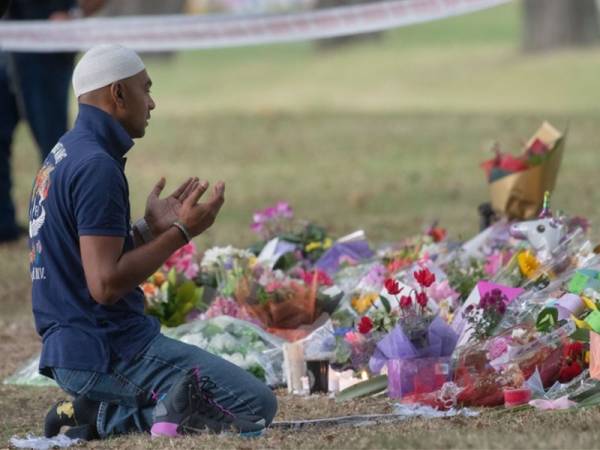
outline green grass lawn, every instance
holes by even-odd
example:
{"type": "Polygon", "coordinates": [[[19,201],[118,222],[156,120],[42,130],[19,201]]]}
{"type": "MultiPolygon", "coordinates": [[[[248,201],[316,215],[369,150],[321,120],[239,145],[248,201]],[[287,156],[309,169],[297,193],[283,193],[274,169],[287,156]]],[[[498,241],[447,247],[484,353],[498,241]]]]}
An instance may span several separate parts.
{"type": "MultiPolygon", "coordinates": [[[[134,216],[142,214],[145,197],[160,176],[166,176],[171,187],[189,175],[227,182],[226,203],[213,229],[195,241],[203,248],[218,244],[249,245],[253,239],[249,227],[252,212],[280,199],[290,201],[299,217],[317,221],[338,236],[362,227],[374,243],[396,240],[412,234],[437,218],[455,238],[466,238],[477,232],[477,204],[487,200],[487,187],[479,163],[490,155],[489,146],[497,138],[507,150],[517,151],[544,119],[570,130],[553,206],[600,223],[599,192],[595,185],[600,158],[600,107],[597,93],[600,68],[600,49],[570,50],[534,56],[521,54],[519,4],[512,4],[484,12],[386,33],[382,39],[323,52],[306,43],[180,53],[170,60],[148,60],[156,106],[146,137],[130,152],[127,170],[130,181],[134,216]]],[[[598,445],[594,412],[505,416],[499,422],[491,416],[476,420],[414,421],[395,427],[383,426],[353,431],[345,441],[340,430],[321,433],[278,434],[251,443],[206,439],[185,446],[280,447],[357,447],[580,448],[598,445]]],[[[26,242],[0,248],[0,348],[6,356],[0,374],[4,378],[40,347],[31,326],[26,242]]],[[[0,386],[0,443],[15,433],[39,430],[39,422],[57,391],[0,386]]],[[[23,125],[18,130],[14,151],[15,194],[21,219],[25,222],[27,201],[38,160],[27,130],[23,125]]],[[[139,438],[110,441],[112,448],[145,447],[150,441],[139,438]]],[[[293,408],[284,400],[282,415],[298,418],[311,407],[293,408]]],[[[313,416],[332,412],[325,408],[311,412],[313,416]]],[[[600,224],[591,236],[600,239],[600,224]]],[[[154,448],[176,445],[153,443],[154,448]]],[[[360,402],[351,409],[361,411],[360,402]]]]}

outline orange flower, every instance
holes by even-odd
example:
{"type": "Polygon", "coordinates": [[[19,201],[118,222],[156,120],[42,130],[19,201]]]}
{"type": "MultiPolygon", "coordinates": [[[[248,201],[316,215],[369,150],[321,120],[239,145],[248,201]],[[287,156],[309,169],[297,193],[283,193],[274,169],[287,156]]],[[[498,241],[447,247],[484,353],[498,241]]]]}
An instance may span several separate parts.
{"type": "Polygon", "coordinates": [[[141,286],[145,296],[147,297],[151,297],[155,296],[158,292],[158,288],[154,284],[147,282],[141,286]]]}
{"type": "Polygon", "coordinates": [[[166,277],[162,272],[158,271],[154,273],[152,277],[154,284],[158,287],[159,287],[166,281],[166,277]]]}

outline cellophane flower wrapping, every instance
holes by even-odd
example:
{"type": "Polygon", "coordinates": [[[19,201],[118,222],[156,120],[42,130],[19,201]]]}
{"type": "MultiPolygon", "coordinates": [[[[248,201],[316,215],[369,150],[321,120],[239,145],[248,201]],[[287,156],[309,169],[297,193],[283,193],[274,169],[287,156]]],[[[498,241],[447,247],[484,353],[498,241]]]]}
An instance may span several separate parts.
{"type": "MultiPolygon", "coordinates": [[[[440,375],[445,371],[440,369],[440,364],[447,364],[456,344],[458,336],[441,318],[435,317],[429,324],[420,330],[413,328],[413,332],[406,332],[401,323],[398,323],[394,329],[378,342],[369,363],[369,367],[373,373],[379,373],[386,363],[388,368],[388,380],[390,393],[395,397],[399,397],[410,394],[416,390],[429,392],[441,387],[442,379],[440,375]],[[420,382],[416,380],[419,372],[426,374],[420,382]]],[[[449,368],[445,375],[449,375],[449,368]]],[[[447,381],[445,377],[443,381],[447,381]]]]}

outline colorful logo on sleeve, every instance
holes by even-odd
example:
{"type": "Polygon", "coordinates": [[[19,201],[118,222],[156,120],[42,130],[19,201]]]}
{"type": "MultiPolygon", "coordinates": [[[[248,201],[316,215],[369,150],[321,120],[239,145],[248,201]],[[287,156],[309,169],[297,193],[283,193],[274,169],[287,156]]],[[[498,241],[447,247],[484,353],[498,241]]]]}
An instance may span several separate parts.
{"type": "Polygon", "coordinates": [[[39,265],[43,247],[39,239],[39,234],[46,220],[46,210],[44,203],[49,194],[51,186],[51,174],[59,163],[67,156],[67,152],[64,146],[59,142],[52,150],[36,176],[32,192],[29,214],[30,257],[31,273],[32,280],[38,280],[45,279],[45,268],[39,265]]]}

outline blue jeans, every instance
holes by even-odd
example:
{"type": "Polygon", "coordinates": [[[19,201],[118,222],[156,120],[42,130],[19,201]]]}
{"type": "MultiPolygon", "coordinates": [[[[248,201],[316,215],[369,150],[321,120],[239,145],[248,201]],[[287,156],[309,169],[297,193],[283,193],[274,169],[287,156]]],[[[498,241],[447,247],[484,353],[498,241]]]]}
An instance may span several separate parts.
{"type": "Polygon", "coordinates": [[[266,385],[249,373],[225,360],[194,346],[169,338],[160,334],[141,352],[130,362],[119,360],[112,364],[110,373],[102,373],[56,368],[51,369],[54,377],[60,387],[72,396],[85,396],[90,399],[101,402],[97,418],[97,429],[101,438],[113,435],[135,432],[148,432],[152,425],[152,415],[157,399],[168,391],[173,384],[190,368],[199,368],[201,376],[208,375],[217,386],[213,392],[215,401],[235,415],[241,413],[257,415],[264,418],[267,424],[271,423],[277,409],[276,397],[266,385]]]}

